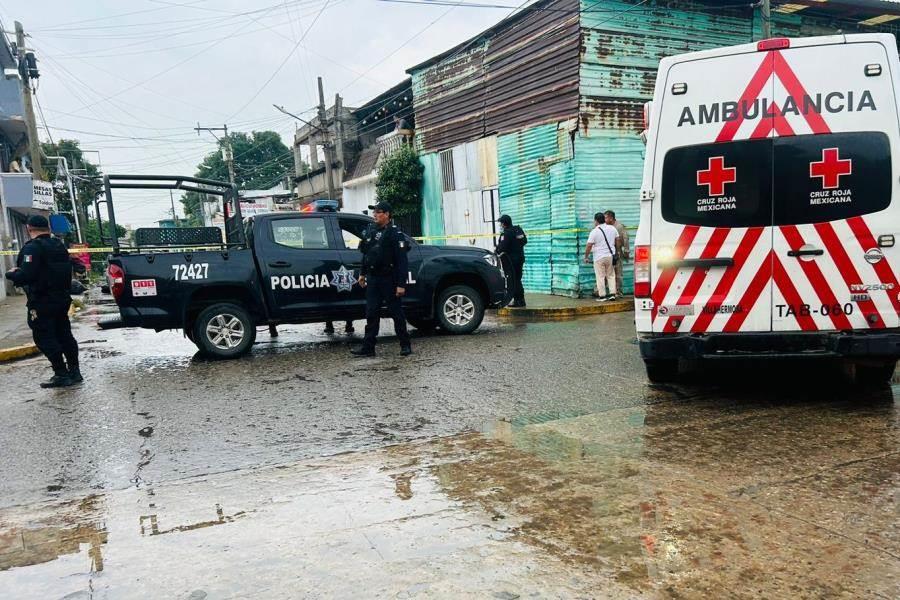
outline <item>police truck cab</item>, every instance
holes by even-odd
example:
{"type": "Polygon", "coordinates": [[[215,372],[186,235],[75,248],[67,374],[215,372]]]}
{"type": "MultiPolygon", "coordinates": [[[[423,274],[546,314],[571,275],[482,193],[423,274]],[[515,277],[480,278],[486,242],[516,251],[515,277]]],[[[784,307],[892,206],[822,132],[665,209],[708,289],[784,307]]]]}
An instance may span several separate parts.
{"type": "Polygon", "coordinates": [[[900,218],[898,83],[900,68],[896,39],[888,33],[790,39],[784,38],[669,57],[661,60],[653,101],[645,107],[647,149],[640,202],[640,220],[635,249],[635,309],[640,349],[651,381],[667,380],[677,375],[680,359],[720,359],[738,357],[841,358],[860,381],[888,381],[900,353],[900,289],[898,285],[900,218]]]}

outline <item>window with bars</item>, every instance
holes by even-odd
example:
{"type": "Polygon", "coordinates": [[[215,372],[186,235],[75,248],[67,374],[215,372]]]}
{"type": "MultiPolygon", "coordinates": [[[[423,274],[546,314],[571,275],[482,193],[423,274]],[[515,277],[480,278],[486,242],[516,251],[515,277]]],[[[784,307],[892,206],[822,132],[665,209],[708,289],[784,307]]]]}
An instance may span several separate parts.
{"type": "Polygon", "coordinates": [[[443,187],[443,192],[455,191],[455,177],[453,163],[453,154],[452,150],[445,150],[440,153],[443,187]]]}

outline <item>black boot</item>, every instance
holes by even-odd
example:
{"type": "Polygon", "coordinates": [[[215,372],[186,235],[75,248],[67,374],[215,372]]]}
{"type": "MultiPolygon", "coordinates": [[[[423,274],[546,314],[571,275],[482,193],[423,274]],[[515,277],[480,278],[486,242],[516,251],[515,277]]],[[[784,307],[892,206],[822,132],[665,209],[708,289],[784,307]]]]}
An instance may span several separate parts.
{"type": "Polygon", "coordinates": [[[331,321],[327,321],[325,325],[324,333],[327,334],[334,334],[335,330],[334,329],[333,323],[331,321]]]}
{"type": "Polygon", "coordinates": [[[72,368],[70,368],[67,374],[69,378],[73,384],[83,382],[83,377],[81,373],[78,364],[72,368]]]}
{"type": "Polygon", "coordinates": [[[348,321],[346,324],[345,329],[345,333],[347,334],[351,334],[355,332],[355,329],[352,322],[348,321]]]}
{"type": "Polygon", "coordinates": [[[39,383],[41,388],[54,388],[71,386],[73,382],[69,376],[68,372],[64,367],[60,366],[61,367],[54,367],[54,374],[49,381],[39,383]]]}
{"type": "Polygon", "coordinates": [[[374,348],[367,347],[362,345],[361,347],[351,350],[351,354],[355,356],[365,357],[366,356],[375,356],[375,352],[374,348]]]}
{"type": "Polygon", "coordinates": [[[407,344],[406,345],[402,345],[401,348],[400,355],[403,356],[408,356],[412,354],[412,350],[411,345],[407,344]]]}

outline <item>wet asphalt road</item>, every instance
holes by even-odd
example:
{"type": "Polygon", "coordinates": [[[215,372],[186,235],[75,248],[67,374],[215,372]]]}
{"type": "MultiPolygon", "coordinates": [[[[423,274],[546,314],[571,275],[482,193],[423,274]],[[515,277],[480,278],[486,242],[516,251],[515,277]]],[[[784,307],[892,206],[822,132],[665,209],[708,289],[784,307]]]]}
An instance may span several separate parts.
{"type": "Polygon", "coordinates": [[[318,325],[284,327],[276,341],[261,329],[252,355],[233,362],[209,362],[195,357],[193,345],[176,333],[94,330],[95,308],[79,320],[86,385],[48,392],[35,386],[47,369],[40,358],[0,366],[0,448],[0,587],[20,591],[13,597],[60,597],[88,589],[94,597],[323,597],[417,597],[900,597],[900,385],[863,391],[846,385],[835,368],[787,364],[706,365],[675,386],[648,386],[638,355],[630,312],[562,322],[511,324],[491,319],[472,337],[415,337],[413,357],[399,358],[396,340],[388,339],[374,359],[351,359],[347,335],[325,336],[318,325]],[[179,560],[196,564],[207,575],[170,564],[179,560]]]}
{"type": "Polygon", "coordinates": [[[463,337],[437,335],[414,340],[415,355],[400,358],[397,342],[391,338],[378,347],[378,358],[351,358],[349,348],[362,334],[325,336],[320,325],[284,326],[275,341],[261,329],[251,356],[235,361],[211,362],[195,356],[195,347],[178,333],[137,330],[98,331],[83,317],[76,333],[82,344],[84,385],[67,390],[45,391],[35,385],[48,369],[39,358],[0,367],[0,388],[16,392],[4,395],[0,408],[5,416],[0,427],[0,447],[20,449],[16,460],[0,464],[0,478],[4,484],[0,505],[15,504],[87,490],[105,490],[357,450],[480,429],[499,418],[546,418],[587,413],[644,403],[656,393],[647,390],[633,340],[629,313],[610,319],[515,325],[488,321],[475,335],[463,337]],[[597,344],[603,346],[603,368],[598,368],[597,344]]]}

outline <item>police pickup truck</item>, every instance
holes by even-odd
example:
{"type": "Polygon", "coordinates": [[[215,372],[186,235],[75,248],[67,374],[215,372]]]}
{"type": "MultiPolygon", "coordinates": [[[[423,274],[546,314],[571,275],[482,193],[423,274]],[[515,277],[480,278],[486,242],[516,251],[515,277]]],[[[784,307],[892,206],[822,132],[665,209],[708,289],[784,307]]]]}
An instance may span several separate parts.
{"type": "MultiPolygon", "coordinates": [[[[222,196],[225,215],[225,243],[218,228],[140,229],[135,232],[135,248],[123,248],[114,240],[107,240],[114,248],[107,265],[110,288],[120,310],[122,326],[160,330],[181,329],[203,354],[218,358],[235,358],[248,352],[256,338],[256,327],[365,318],[365,291],[358,284],[363,254],[356,247],[372,219],[364,215],[331,211],[277,212],[242,219],[234,187],[214,180],[160,176],[112,175],[104,177],[106,199],[97,203],[106,205],[110,222],[115,223],[111,189],[122,188],[188,190],[222,196]]],[[[407,292],[403,302],[408,321],[420,331],[439,327],[449,333],[466,334],[478,329],[486,308],[500,306],[507,299],[506,280],[495,254],[478,248],[421,245],[411,241],[407,292]]]]}

